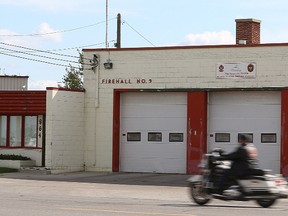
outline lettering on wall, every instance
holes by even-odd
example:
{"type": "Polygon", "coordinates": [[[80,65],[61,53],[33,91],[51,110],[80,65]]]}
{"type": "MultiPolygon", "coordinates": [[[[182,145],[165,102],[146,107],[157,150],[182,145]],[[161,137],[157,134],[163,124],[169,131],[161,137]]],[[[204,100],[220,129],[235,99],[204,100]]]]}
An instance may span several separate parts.
{"type": "Polygon", "coordinates": [[[43,139],[43,117],[44,116],[40,115],[38,117],[38,125],[37,123],[38,127],[37,131],[38,137],[38,147],[42,147],[43,139]]]}
{"type": "Polygon", "coordinates": [[[129,85],[130,84],[147,84],[152,83],[152,79],[101,79],[101,84],[125,84],[129,85]]]}

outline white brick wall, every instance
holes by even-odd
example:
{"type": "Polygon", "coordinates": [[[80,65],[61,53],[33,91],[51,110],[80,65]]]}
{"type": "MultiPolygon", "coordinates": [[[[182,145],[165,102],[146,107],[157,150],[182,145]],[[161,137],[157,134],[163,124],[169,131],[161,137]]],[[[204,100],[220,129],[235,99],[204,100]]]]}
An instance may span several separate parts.
{"type": "Polygon", "coordinates": [[[86,51],[84,53],[85,58],[92,58],[93,54],[100,55],[100,69],[95,73],[90,70],[84,71],[84,83],[86,91],[85,96],[85,160],[87,166],[87,170],[100,170],[111,171],[112,157],[113,89],[129,88],[146,89],[181,89],[185,88],[189,89],[200,88],[236,88],[275,87],[288,86],[287,72],[288,68],[288,46],[270,46],[250,47],[245,47],[197,48],[185,49],[141,50],[137,49],[114,51],[108,52],[104,50],[86,51]],[[249,62],[256,62],[257,66],[257,77],[254,79],[215,79],[215,68],[217,63],[247,63],[249,62]],[[129,79],[134,83],[130,84],[101,84],[102,79],[129,79]],[[113,70],[104,70],[103,63],[107,60],[109,55],[113,65],[113,70]],[[135,83],[135,79],[152,79],[152,83],[140,84],[135,83]],[[97,98],[99,93],[99,102],[97,98]]]}
{"type": "Polygon", "coordinates": [[[84,164],[84,92],[80,92],[60,90],[54,89],[56,90],[47,90],[47,100],[46,104],[47,108],[46,115],[46,167],[55,172],[76,171],[80,171],[85,169],[84,164]]]}

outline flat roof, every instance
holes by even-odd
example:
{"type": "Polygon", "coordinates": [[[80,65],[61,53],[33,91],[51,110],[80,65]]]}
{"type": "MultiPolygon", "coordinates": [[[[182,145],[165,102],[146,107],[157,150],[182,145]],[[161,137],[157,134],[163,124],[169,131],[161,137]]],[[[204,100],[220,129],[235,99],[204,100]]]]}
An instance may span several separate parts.
{"type": "Polygon", "coordinates": [[[183,46],[173,46],[153,47],[140,47],[120,48],[87,48],[81,50],[84,52],[105,51],[138,51],[144,50],[142,51],[149,50],[167,50],[186,49],[206,49],[225,48],[239,48],[258,47],[271,47],[288,46],[288,42],[286,43],[274,43],[258,44],[254,44],[244,45],[240,44],[220,45],[203,45],[183,46]]]}
{"type": "Polygon", "coordinates": [[[11,75],[0,75],[0,78],[29,78],[29,76],[25,76],[11,75]]]}

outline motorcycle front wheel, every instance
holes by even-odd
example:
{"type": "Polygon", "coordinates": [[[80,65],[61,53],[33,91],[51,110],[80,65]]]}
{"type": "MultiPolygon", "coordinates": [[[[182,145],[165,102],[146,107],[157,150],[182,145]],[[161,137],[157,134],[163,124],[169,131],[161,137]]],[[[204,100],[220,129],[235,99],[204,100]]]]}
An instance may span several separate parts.
{"type": "Polygon", "coordinates": [[[275,204],[276,200],[277,199],[258,199],[257,201],[256,199],[257,204],[264,208],[268,208],[274,204],[275,204]]]}
{"type": "Polygon", "coordinates": [[[190,192],[191,196],[195,203],[197,203],[199,205],[203,205],[207,204],[210,200],[210,199],[206,191],[206,190],[201,183],[190,183],[190,192]]]}

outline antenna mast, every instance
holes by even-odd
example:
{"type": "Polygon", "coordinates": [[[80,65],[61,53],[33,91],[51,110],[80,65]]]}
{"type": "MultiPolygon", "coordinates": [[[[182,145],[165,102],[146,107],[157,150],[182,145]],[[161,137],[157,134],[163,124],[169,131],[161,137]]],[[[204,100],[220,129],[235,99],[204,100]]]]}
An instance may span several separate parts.
{"type": "Polygon", "coordinates": [[[105,38],[106,44],[106,48],[110,47],[109,46],[108,39],[108,0],[106,0],[106,40],[105,38]]]}

